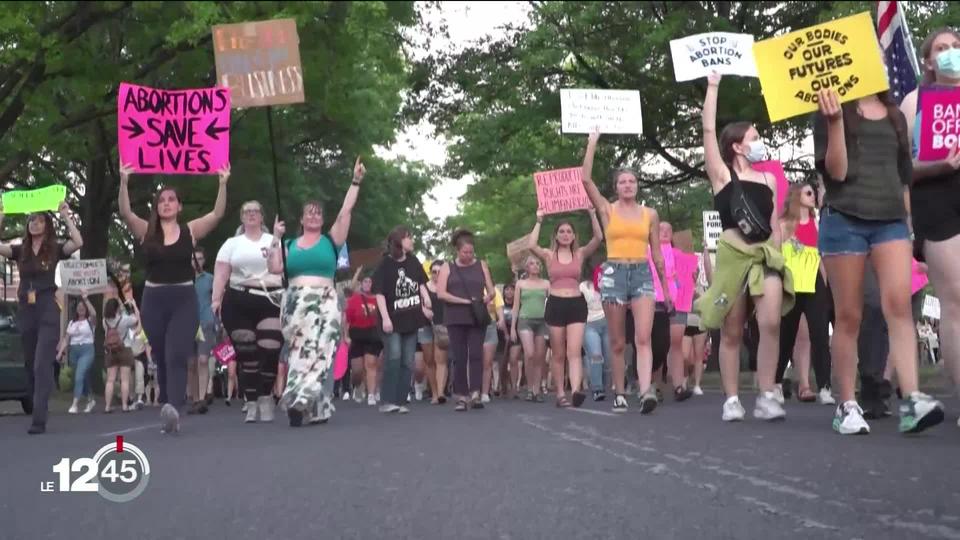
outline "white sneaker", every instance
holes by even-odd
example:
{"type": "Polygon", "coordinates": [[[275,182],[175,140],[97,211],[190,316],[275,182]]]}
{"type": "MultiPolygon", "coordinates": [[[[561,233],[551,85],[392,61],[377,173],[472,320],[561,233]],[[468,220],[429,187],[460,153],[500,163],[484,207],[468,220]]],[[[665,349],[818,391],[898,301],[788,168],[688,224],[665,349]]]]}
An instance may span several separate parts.
{"type": "Polygon", "coordinates": [[[489,404],[491,400],[489,394],[482,394],[480,401],[484,404],[489,404]]]}
{"type": "Polygon", "coordinates": [[[369,394],[367,398],[367,405],[370,406],[376,406],[378,401],[376,395],[374,394],[369,394]]]}
{"type": "Polygon", "coordinates": [[[742,421],[745,416],[745,410],[741,404],[738,396],[730,396],[725,402],[723,406],[722,420],[726,422],[742,421]]]}
{"type": "Polygon", "coordinates": [[[272,396],[261,396],[256,403],[259,410],[260,420],[262,422],[272,422],[274,419],[274,413],[275,405],[272,396]]]}
{"type": "Polygon", "coordinates": [[[390,413],[397,412],[401,411],[401,407],[393,404],[384,404],[379,407],[379,412],[384,413],[390,413]]]}
{"type": "Polygon", "coordinates": [[[694,386],[693,391],[693,395],[698,396],[702,396],[705,394],[700,386],[694,386]]]}
{"type": "Polygon", "coordinates": [[[785,419],[786,414],[781,404],[776,400],[776,392],[763,392],[757,397],[753,414],[754,418],[771,421],[785,419]]]}
{"type": "Polygon", "coordinates": [[[84,413],[86,414],[90,413],[94,410],[96,403],[94,399],[90,398],[86,405],[84,409],[84,413]]]}
{"type": "Polygon", "coordinates": [[[773,399],[781,406],[785,404],[785,400],[783,392],[782,385],[776,385],[772,393],[773,399]]]}
{"type": "Polygon", "coordinates": [[[160,412],[162,426],[161,431],[162,433],[167,434],[178,433],[180,428],[179,421],[179,411],[169,403],[163,405],[160,412]]]}
{"type": "Polygon", "coordinates": [[[406,414],[410,412],[410,409],[405,406],[400,406],[399,408],[398,406],[397,412],[400,414],[406,414]]]}
{"type": "Polygon", "coordinates": [[[341,399],[343,400],[341,401],[349,401],[351,398],[351,396],[349,392],[344,392],[341,399]]]}
{"type": "Polygon", "coordinates": [[[424,389],[425,383],[415,383],[414,386],[415,393],[415,397],[416,401],[422,401],[423,399],[424,389]]]}
{"type": "Polygon", "coordinates": [[[79,411],[78,405],[78,401],[74,400],[72,403],[71,407],[68,409],[68,413],[71,414],[77,414],[79,411]]]}
{"type": "Polygon", "coordinates": [[[378,392],[374,394],[376,403],[381,401],[381,397],[379,392],[378,392]]]}
{"type": "Polygon", "coordinates": [[[856,401],[849,401],[837,407],[832,425],[834,430],[842,435],[861,434],[868,434],[870,430],[869,426],[863,418],[863,412],[856,401]]]}
{"type": "Polygon", "coordinates": [[[824,387],[818,392],[817,398],[819,403],[825,405],[836,405],[836,402],[832,395],[829,387],[824,387]]]}
{"type": "Polygon", "coordinates": [[[245,417],[244,421],[247,423],[253,423],[257,422],[258,410],[258,402],[246,402],[245,405],[245,417]]]}
{"type": "Polygon", "coordinates": [[[353,395],[353,399],[355,403],[360,404],[361,404],[365,401],[365,396],[363,392],[359,391],[355,391],[353,395]]]}

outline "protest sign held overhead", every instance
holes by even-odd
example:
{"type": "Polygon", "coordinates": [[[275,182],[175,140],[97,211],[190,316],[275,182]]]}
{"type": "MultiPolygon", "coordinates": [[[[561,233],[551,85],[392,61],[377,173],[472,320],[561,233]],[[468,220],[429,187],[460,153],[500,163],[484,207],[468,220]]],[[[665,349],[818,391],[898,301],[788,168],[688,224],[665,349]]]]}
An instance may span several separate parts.
{"type": "Polygon", "coordinates": [[[546,214],[551,214],[575,211],[592,207],[582,182],[582,169],[578,167],[565,169],[538,172],[534,174],[534,178],[539,208],[546,214]]]}
{"type": "Polygon", "coordinates": [[[19,214],[27,214],[36,212],[53,211],[57,210],[61,202],[65,201],[66,193],[66,187],[62,185],[53,185],[47,187],[31,190],[16,190],[4,192],[2,196],[3,213],[8,215],[19,214]]]}
{"type": "Polygon", "coordinates": [[[76,260],[72,259],[67,259],[59,262],[61,286],[66,294],[78,294],[83,293],[92,294],[103,293],[110,289],[110,283],[107,276],[107,267],[105,259],[76,260]]]}
{"type": "Polygon", "coordinates": [[[763,94],[771,121],[778,121],[818,110],[817,93],[822,90],[835,90],[843,103],[889,89],[889,85],[870,13],[864,12],[755,43],[754,52],[763,94]]]}
{"type": "Polygon", "coordinates": [[[229,162],[230,96],[229,88],[212,88],[173,90],[162,90],[125,83],[121,83],[118,95],[118,140],[121,161],[132,166],[136,173],[213,174],[229,162]]]}
{"type": "Polygon", "coordinates": [[[304,102],[304,80],[300,58],[298,33],[295,19],[278,19],[272,20],[223,25],[217,25],[212,28],[218,84],[231,89],[233,108],[300,103],[304,102]]]}
{"type": "Polygon", "coordinates": [[[918,159],[924,161],[935,161],[942,160],[948,157],[949,153],[960,145],[960,88],[925,88],[920,90],[920,130],[918,159]]]}
{"type": "Polygon", "coordinates": [[[642,134],[642,124],[640,94],[638,90],[567,89],[561,89],[562,133],[591,133],[597,128],[601,133],[616,134],[642,134]]]}
{"type": "Polygon", "coordinates": [[[525,258],[531,253],[528,247],[529,243],[529,234],[522,237],[507,244],[506,247],[507,256],[513,270],[521,269],[525,258]]]}
{"type": "Polygon", "coordinates": [[[719,212],[715,211],[703,211],[703,228],[704,232],[703,239],[704,244],[707,249],[712,251],[717,249],[717,243],[723,231],[721,222],[719,212]]]}
{"type": "Polygon", "coordinates": [[[695,35],[669,41],[676,81],[683,82],[705,77],[714,72],[723,75],[735,75],[749,77],[758,77],[753,52],[754,39],[752,35],[721,32],[714,32],[695,35]]]}

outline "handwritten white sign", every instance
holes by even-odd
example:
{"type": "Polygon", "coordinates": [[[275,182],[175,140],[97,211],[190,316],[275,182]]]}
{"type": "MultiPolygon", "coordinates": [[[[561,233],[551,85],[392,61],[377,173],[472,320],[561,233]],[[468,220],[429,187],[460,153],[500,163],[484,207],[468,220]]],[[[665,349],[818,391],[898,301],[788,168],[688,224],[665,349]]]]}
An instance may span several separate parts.
{"type": "Polygon", "coordinates": [[[753,51],[754,39],[752,35],[721,32],[714,32],[694,35],[670,41],[670,45],[676,81],[681,82],[705,77],[714,72],[724,75],[735,75],[749,77],[758,77],[753,51]]]}
{"type": "Polygon", "coordinates": [[[924,302],[922,309],[922,315],[929,318],[939,320],[940,318],[940,303],[938,298],[931,295],[925,295],[924,302]]]}
{"type": "Polygon", "coordinates": [[[91,294],[106,292],[109,288],[105,259],[79,260],[68,259],[60,262],[60,276],[61,286],[66,294],[77,294],[84,292],[91,294]]]}
{"type": "Polygon", "coordinates": [[[703,237],[705,246],[712,251],[717,249],[717,243],[723,230],[720,218],[719,212],[715,211],[703,211],[703,229],[704,233],[703,237]]]}
{"type": "Polygon", "coordinates": [[[567,89],[561,89],[562,133],[590,133],[597,129],[602,133],[615,134],[642,134],[642,124],[640,94],[638,90],[567,89]]]}

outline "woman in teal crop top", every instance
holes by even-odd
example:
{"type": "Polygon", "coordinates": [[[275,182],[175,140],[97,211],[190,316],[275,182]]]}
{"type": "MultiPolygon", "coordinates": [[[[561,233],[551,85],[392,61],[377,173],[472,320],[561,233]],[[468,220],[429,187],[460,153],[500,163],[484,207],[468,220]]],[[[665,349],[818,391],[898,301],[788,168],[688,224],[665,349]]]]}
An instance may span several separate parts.
{"type": "Polygon", "coordinates": [[[274,241],[271,247],[268,268],[271,273],[286,273],[290,283],[284,293],[281,310],[281,321],[283,336],[287,346],[287,381],[280,405],[286,407],[291,427],[301,426],[304,420],[312,423],[327,422],[335,410],[331,400],[333,389],[332,367],[341,337],[341,315],[334,282],[339,248],[346,240],[365,169],[358,156],[355,165],[352,184],[348,190],[337,218],[326,235],[323,231],[323,212],[320,202],[310,201],[303,205],[300,236],[284,244],[286,267],[280,245],[285,231],[285,224],[278,220],[274,226],[274,241]]]}
{"type": "Polygon", "coordinates": [[[541,261],[531,254],[525,261],[524,267],[527,273],[527,278],[517,281],[512,312],[518,315],[513,320],[511,332],[511,340],[516,341],[518,337],[524,351],[527,385],[527,401],[543,402],[543,398],[540,393],[546,350],[547,327],[544,318],[546,297],[550,286],[549,281],[541,277],[541,261]]]}

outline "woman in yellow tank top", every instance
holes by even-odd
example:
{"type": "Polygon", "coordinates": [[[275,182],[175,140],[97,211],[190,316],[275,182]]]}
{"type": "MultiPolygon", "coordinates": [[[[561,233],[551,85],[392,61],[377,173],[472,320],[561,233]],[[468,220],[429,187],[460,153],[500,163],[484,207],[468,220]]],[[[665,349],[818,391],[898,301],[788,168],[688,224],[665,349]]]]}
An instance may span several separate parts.
{"type": "MultiPolygon", "coordinates": [[[[624,390],[625,377],[626,311],[628,307],[633,311],[637,368],[641,397],[641,413],[646,414],[654,411],[658,402],[652,384],[652,362],[651,335],[655,305],[655,294],[652,275],[647,259],[647,247],[651,248],[652,257],[661,282],[665,281],[664,263],[659,243],[659,218],[655,209],[637,203],[638,179],[633,171],[625,169],[615,170],[614,179],[617,201],[611,204],[592,181],[593,160],[600,133],[594,132],[589,136],[582,172],[584,185],[592,203],[597,210],[606,235],[608,261],[603,264],[600,285],[605,314],[608,322],[615,393],[613,412],[627,412],[627,402],[624,390]]],[[[669,291],[665,291],[664,301],[669,312],[673,309],[669,291]]]]}

